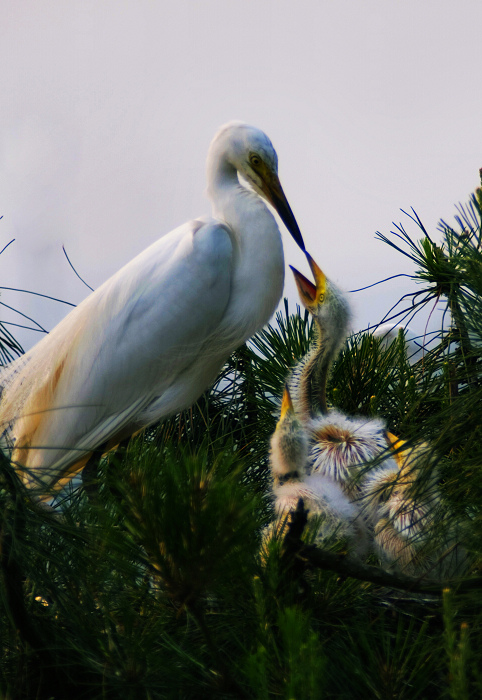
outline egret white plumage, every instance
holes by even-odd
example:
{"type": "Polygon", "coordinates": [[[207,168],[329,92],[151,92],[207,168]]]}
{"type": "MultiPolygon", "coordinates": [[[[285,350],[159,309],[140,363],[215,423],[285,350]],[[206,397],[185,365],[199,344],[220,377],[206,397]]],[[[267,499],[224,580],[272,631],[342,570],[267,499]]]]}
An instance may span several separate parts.
{"type": "Polygon", "coordinates": [[[368,547],[368,538],[366,528],[358,506],[350,501],[338,484],[331,479],[319,474],[307,474],[308,441],[304,427],[296,416],[288,388],[285,388],[282,401],[281,415],[271,439],[270,463],[273,480],[274,505],[277,516],[277,520],[267,533],[268,538],[275,530],[279,537],[283,535],[291,512],[295,511],[300,497],[308,511],[309,522],[316,518],[318,527],[316,538],[316,543],[323,544],[329,539],[346,539],[350,553],[359,556],[366,554],[368,547]]]}
{"type": "Polygon", "coordinates": [[[269,320],[281,296],[284,278],[283,248],[277,222],[263,200],[271,203],[300,247],[304,250],[302,236],[277,176],[277,154],[264,132],[240,122],[230,122],[218,131],[210,146],[207,159],[207,191],[213,207],[213,217],[189,221],[158,240],[109,279],[58,324],[51,333],[1,374],[0,422],[4,428],[2,444],[10,449],[12,462],[17,465],[27,486],[45,490],[83,468],[93,450],[107,451],[137,431],[192,404],[213,381],[229,354],[269,320]],[[249,183],[251,190],[243,185],[240,178],[249,183]]]}
{"type": "Polygon", "coordinates": [[[407,326],[400,324],[394,324],[388,323],[377,327],[373,334],[376,337],[382,339],[381,346],[386,348],[396,341],[401,331],[405,341],[405,347],[408,363],[413,364],[423,357],[425,349],[424,338],[418,336],[407,326]]]}

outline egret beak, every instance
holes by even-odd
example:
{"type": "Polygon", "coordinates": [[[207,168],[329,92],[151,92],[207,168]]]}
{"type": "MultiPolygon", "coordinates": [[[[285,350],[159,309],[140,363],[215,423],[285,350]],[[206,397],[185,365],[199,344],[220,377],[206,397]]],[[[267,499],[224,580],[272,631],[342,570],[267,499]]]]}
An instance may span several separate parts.
{"type": "Polygon", "coordinates": [[[325,293],[326,283],[326,277],[325,275],[314,260],[306,250],[305,254],[309,264],[315,280],[316,286],[318,293],[325,293]]]}
{"type": "Polygon", "coordinates": [[[285,386],[282,398],[281,408],[280,421],[282,421],[288,411],[294,412],[294,408],[292,402],[288,387],[285,386]]]}
{"type": "Polygon", "coordinates": [[[305,252],[305,246],[302,235],[292,211],[284,193],[277,174],[270,173],[269,181],[267,177],[262,179],[262,190],[267,199],[277,212],[299,247],[305,252]]]}
{"type": "Polygon", "coordinates": [[[402,448],[406,441],[400,439],[390,432],[386,430],[385,435],[390,448],[394,453],[395,451],[394,457],[400,469],[404,463],[404,451],[400,449],[402,448]]]}
{"type": "Polygon", "coordinates": [[[385,434],[386,438],[390,445],[390,447],[395,448],[399,442],[399,438],[397,437],[392,433],[386,430],[385,434]]]}

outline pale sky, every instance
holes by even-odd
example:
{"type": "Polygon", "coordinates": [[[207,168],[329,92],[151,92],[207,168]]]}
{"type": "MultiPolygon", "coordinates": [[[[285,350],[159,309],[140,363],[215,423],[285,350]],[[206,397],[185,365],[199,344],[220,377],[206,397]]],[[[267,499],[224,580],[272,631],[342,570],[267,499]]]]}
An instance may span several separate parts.
{"type": "MultiPolygon", "coordinates": [[[[54,0],[25,0],[2,4],[0,33],[0,250],[12,237],[17,240],[0,256],[1,286],[20,287],[78,303],[88,292],[70,269],[61,249],[63,244],[77,270],[94,288],[157,238],[188,219],[211,212],[205,194],[204,168],[208,145],[220,124],[238,118],[265,130],[278,152],[280,179],[302,231],[309,251],[328,276],[346,290],[359,288],[392,274],[411,271],[410,263],[374,237],[375,231],[389,233],[393,222],[404,221],[408,232],[418,238],[418,231],[399,211],[414,208],[432,233],[439,218],[452,219],[456,202],[465,202],[478,183],[478,170],[482,165],[482,93],[480,87],[482,4],[479,0],[297,0],[202,0],[54,0]]],[[[376,324],[407,287],[403,280],[350,296],[355,309],[354,330],[376,324]]],[[[43,299],[3,291],[0,301],[22,310],[50,330],[69,308],[43,299]]],[[[306,261],[284,228],[285,260],[309,275],[306,261]]],[[[38,333],[25,333],[8,326],[27,348],[41,337],[38,333]]],[[[298,296],[288,268],[285,291],[294,306],[298,296]]],[[[2,306],[0,320],[14,320],[2,306]]],[[[422,333],[424,320],[414,326],[422,333]]]]}

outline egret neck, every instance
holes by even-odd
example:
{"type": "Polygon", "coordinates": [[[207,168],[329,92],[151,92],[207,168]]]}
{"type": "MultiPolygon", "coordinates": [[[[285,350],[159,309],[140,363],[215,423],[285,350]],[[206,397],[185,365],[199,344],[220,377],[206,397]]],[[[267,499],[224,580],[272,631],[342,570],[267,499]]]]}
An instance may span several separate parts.
{"type": "Polygon", "coordinates": [[[230,298],[226,314],[219,330],[236,336],[240,345],[257,329],[266,324],[274,312],[282,293],[284,282],[284,260],[281,236],[276,220],[261,197],[255,192],[242,185],[238,177],[237,169],[231,163],[223,152],[217,159],[208,159],[208,194],[213,204],[213,217],[226,225],[233,244],[233,272],[230,298]]]}

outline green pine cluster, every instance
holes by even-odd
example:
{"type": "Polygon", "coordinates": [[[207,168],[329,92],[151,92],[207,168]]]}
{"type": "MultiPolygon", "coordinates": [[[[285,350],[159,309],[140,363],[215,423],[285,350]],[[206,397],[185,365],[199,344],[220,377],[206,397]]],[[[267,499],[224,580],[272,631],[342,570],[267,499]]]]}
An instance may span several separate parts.
{"type": "Polygon", "coordinates": [[[482,379],[482,193],[479,188],[466,207],[460,207],[453,227],[441,221],[436,243],[414,213],[410,218],[416,235],[409,236],[402,225],[382,239],[413,261],[413,294],[392,311],[401,319],[420,312],[427,320],[435,303],[446,305],[446,325],[415,364],[408,362],[403,334],[390,346],[363,332],[349,338],[334,365],[327,392],[329,404],[349,414],[383,416],[390,431],[412,444],[428,443],[427,480],[436,472],[438,499],[433,538],[449,530],[464,553],[464,567],[448,581],[413,578],[384,570],[374,554],[363,566],[350,563],[339,546],[322,553],[312,546],[314,534],[300,505],[287,534],[262,545],[262,532],[274,516],[269,491],[268,441],[274,429],[286,374],[310,346],[311,322],[306,312],[286,310],[269,326],[231,356],[215,386],[190,409],[150,429],[101,463],[97,497],[89,499],[76,483],[56,497],[54,509],[30,502],[7,460],[2,457],[0,491],[1,602],[0,613],[0,700],[38,700],[202,698],[411,700],[431,698],[462,700],[482,697],[482,379]]]}

